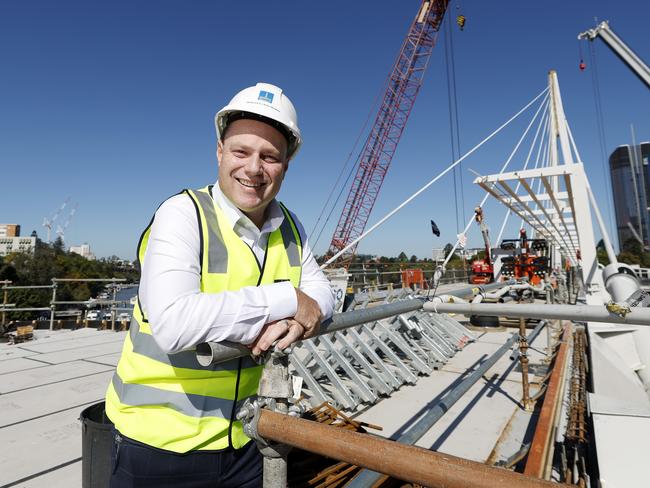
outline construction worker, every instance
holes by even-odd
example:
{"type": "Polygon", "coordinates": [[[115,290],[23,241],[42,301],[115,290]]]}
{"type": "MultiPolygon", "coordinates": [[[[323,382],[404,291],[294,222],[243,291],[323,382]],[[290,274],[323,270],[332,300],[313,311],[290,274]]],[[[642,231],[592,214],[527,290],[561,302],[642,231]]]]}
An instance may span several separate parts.
{"type": "Polygon", "coordinates": [[[233,341],[248,345],[253,356],[259,355],[276,343],[279,349],[316,334],[321,321],[332,315],[334,298],[331,287],[312,256],[304,229],[296,217],[275,199],[292,159],[302,143],[295,107],[279,87],[261,82],[238,93],[215,117],[217,137],[218,183],[198,190],[185,190],[162,203],[141,238],[138,249],[141,272],[138,300],[117,368],[106,395],[106,412],[116,428],[112,459],[111,487],[141,486],[206,487],[261,487],[262,461],[257,447],[245,434],[235,415],[244,400],[256,394],[262,368],[251,356],[209,367],[200,366],[195,357],[194,346],[207,341],[233,341]]]}

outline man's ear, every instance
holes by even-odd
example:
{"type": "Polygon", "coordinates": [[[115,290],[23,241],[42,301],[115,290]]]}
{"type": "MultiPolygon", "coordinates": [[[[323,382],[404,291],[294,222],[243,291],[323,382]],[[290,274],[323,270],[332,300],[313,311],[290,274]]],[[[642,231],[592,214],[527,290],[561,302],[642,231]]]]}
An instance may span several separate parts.
{"type": "Polygon", "coordinates": [[[220,164],[223,152],[223,145],[221,140],[219,140],[217,144],[217,151],[216,153],[218,164],[220,164]]]}

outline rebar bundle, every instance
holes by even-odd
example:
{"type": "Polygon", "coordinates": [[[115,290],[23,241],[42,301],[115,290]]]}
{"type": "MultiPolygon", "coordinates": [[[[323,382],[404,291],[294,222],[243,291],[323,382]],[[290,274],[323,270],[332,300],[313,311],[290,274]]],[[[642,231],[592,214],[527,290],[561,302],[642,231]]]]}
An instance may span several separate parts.
{"type": "Polygon", "coordinates": [[[588,441],[588,433],[586,417],[587,381],[586,334],[584,328],[577,328],[574,334],[574,346],[572,360],[572,369],[571,373],[567,430],[565,438],[565,449],[567,460],[564,472],[566,482],[575,484],[582,487],[586,485],[587,476],[586,471],[586,448],[588,441]]]}

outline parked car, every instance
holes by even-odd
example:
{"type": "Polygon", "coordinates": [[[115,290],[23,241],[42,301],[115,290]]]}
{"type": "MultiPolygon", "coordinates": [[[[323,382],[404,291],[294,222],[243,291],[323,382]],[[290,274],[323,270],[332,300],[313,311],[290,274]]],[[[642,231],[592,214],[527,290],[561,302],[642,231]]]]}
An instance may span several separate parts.
{"type": "Polygon", "coordinates": [[[123,312],[119,314],[117,320],[120,322],[127,321],[125,322],[130,322],[131,318],[131,314],[130,314],[126,312],[123,312]]]}
{"type": "Polygon", "coordinates": [[[109,321],[113,318],[112,317],[111,311],[104,311],[102,315],[102,320],[105,320],[109,321]]]}
{"type": "Polygon", "coordinates": [[[100,320],[100,311],[92,310],[86,314],[86,318],[87,320],[92,321],[100,320]]]}

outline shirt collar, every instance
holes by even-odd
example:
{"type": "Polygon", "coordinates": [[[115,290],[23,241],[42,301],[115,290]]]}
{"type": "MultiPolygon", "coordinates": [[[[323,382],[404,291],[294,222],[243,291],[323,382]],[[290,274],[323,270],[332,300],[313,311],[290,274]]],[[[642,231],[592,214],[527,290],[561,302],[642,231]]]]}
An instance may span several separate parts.
{"type": "Polygon", "coordinates": [[[261,234],[272,232],[279,228],[285,218],[282,210],[276,199],[272,200],[267,208],[267,217],[261,229],[258,229],[256,225],[234,204],[225,196],[221,190],[217,181],[212,189],[212,194],[215,202],[224,213],[234,231],[238,225],[261,234]]]}

